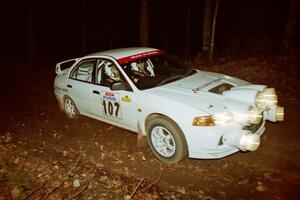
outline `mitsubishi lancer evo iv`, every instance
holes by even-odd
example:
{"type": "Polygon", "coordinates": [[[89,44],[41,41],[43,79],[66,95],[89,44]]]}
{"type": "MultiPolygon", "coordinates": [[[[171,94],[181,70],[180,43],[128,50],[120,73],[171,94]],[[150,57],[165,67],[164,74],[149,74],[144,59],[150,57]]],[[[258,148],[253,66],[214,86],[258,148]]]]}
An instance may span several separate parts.
{"type": "Polygon", "coordinates": [[[266,120],[275,122],[284,120],[284,108],[277,105],[278,99],[274,88],[270,88],[264,85],[255,85],[243,80],[226,75],[193,69],[174,57],[159,49],[139,47],[135,48],[127,48],[104,51],[92,54],[79,58],[70,59],[56,64],[56,77],[54,83],[55,95],[60,108],[68,118],[76,118],[81,115],[86,116],[138,133],[139,138],[146,135],[149,146],[157,158],[167,163],[177,163],[188,157],[202,159],[213,159],[225,157],[238,151],[254,151],[260,146],[260,137],[264,133],[266,120]]]}

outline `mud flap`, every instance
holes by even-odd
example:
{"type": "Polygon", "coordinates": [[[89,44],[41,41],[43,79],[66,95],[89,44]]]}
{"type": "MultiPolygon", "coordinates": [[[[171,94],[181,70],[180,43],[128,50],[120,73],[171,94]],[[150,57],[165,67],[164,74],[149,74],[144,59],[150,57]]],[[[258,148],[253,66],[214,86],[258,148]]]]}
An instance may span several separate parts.
{"type": "Polygon", "coordinates": [[[141,129],[138,123],[138,128],[137,143],[137,147],[147,147],[148,145],[147,137],[143,134],[141,129]]]}

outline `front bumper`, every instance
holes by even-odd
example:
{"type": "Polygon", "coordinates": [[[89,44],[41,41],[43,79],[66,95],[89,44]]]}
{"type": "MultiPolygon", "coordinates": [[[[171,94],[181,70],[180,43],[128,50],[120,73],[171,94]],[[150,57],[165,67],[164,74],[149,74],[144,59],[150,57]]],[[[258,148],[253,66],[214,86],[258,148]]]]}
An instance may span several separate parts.
{"type": "Polygon", "coordinates": [[[237,123],[230,124],[230,125],[214,127],[190,127],[188,131],[187,140],[189,151],[189,158],[211,159],[215,159],[225,157],[234,153],[238,151],[255,150],[259,144],[260,136],[264,133],[265,129],[265,119],[260,124],[255,127],[243,127],[237,123]],[[250,132],[250,128],[256,131],[250,132]],[[247,137],[253,138],[253,140],[248,138],[247,137]],[[242,139],[244,141],[241,143],[242,139]]]}

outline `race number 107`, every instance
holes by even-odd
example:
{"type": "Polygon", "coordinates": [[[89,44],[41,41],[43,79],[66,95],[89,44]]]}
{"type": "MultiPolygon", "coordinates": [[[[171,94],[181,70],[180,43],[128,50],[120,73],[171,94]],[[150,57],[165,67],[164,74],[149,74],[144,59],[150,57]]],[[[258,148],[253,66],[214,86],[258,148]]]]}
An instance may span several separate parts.
{"type": "Polygon", "coordinates": [[[119,114],[120,104],[118,102],[114,102],[108,101],[103,100],[102,104],[104,113],[105,115],[109,115],[110,116],[119,118],[119,114]]]}

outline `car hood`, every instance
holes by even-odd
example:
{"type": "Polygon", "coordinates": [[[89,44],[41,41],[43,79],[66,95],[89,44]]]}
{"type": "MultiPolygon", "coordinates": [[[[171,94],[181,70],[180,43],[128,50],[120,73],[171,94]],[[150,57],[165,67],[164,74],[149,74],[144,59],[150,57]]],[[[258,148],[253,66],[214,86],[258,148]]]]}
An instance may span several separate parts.
{"type": "Polygon", "coordinates": [[[145,92],[162,97],[190,106],[203,111],[207,113],[211,114],[219,112],[234,111],[239,111],[239,112],[248,110],[249,106],[254,104],[257,92],[263,88],[263,86],[255,85],[251,85],[247,82],[233,77],[215,73],[199,71],[197,73],[177,81],[161,86],[147,90],[145,92]]]}

